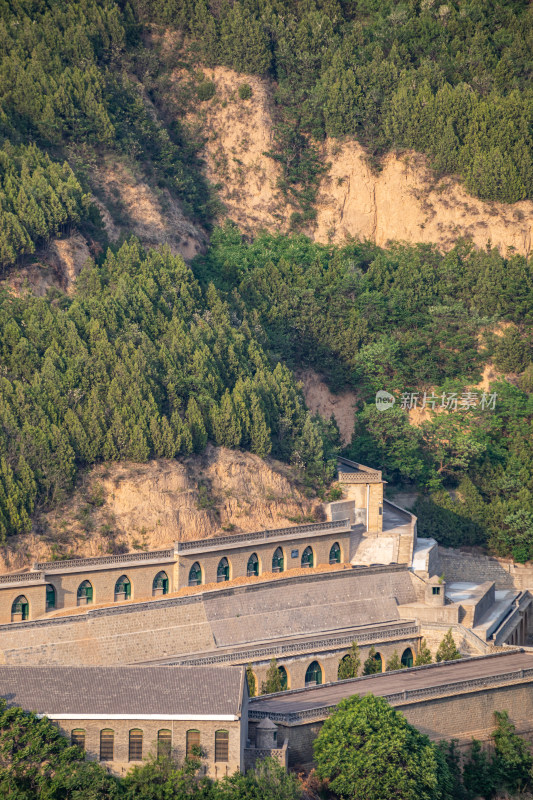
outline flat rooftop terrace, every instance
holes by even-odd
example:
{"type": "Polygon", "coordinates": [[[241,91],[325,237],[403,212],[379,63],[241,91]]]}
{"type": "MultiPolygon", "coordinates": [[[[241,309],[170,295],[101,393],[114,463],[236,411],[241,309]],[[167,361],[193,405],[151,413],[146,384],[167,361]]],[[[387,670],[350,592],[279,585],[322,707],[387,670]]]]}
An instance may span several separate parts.
{"type": "Polygon", "coordinates": [[[533,653],[513,651],[508,653],[466,659],[418,668],[408,669],[281,693],[271,696],[250,699],[249,715],[252,720],[267,717],[277,720],[296,723],[306,718],[327,716],[328,709],[337,705],[342,699],[358,694],[364,695],[369,693],[387,698],[393,705],[400,705],[407,702],[448,693],[459,693],[461,683],[469,684],[464,689],[475,690],[477,682],[480,689],[503,683],[533,681],[533,653]]]}

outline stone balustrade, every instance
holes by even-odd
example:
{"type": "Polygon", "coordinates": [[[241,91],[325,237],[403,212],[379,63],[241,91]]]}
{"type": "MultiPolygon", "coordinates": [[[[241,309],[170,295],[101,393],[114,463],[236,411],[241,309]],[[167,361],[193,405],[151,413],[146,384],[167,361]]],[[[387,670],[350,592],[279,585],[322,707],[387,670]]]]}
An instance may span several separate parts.
{"type": "Polygon", "coordinates": [[[0,585],[4,586],[13,584],[17,585],[22,584],[28,584],[45,583],[45,576],[44,572],[38,571],[31,571],[33,572],[0,575],[0,585]]]}
{"type": "Polygon", "coordinates": [[[351,527],[349,519],[342,520],[312,523],[276,529],[271,529],[247,533],[236,534],[231,536],[217,537],[176,543],[176,551],[180,554],[190,554],[216,550],[217,551],[230,547],[239,547],[264,541],[298,538],[307,535],[313,536],[331,532],[348,532],[351,527]]]}
{"type": "Polygon", "coordinates": [[[228,663],[241,663],[274,657],[291,655],[312,650],[317,651],[331,648],[335,649],[351,645],[354,640],[360,645],[378,642],[415,637],[420,634],[420,627],[416,624],[408,624],[402,626],[390,627],[369,631],[354,630],[348,634],[341,634],[324,638],[308,638],[304,641],[281,644],[268,644],[261,648],[257,647],[240,650],[234,650],[230,653],[223,653],[190,658],[180,658],[168,663],[195,666],[228,663]]]}
{"type": "Polygon", "coordinates": [[[338,472],[338,483],[361,484],[381,482],[382,478],[381,472],[344,472],[340,470],[338,472]]]}
{"type": "MultiPolygon", "coordinates": [[[[57,572],[61,572],[70,569],[80,570],[93,567],[96,568],[119,565],[150,562],[157,563],[171,561],[175,560],[175,553],[174,549],[169,549],[158,551],[147,551],[114,555],[63,560],[58,560],[50,562],[42,562],[33,564],[33,570],[39,570],[46,573],[57,572]]],[[[13,577],[11,576],[0,576],[0,581],[2,577],[13,577]]]]}

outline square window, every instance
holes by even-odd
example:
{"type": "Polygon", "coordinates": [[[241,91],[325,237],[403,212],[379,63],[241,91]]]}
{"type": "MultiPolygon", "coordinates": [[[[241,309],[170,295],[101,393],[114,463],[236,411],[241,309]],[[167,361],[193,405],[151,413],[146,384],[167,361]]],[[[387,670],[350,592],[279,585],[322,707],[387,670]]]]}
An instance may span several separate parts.
{"type": "Polygon", "coordinates": [[[433,586],[432,589],[432,594],[435,595],[440,595],[440,587],[438,586],[433,586]]]}

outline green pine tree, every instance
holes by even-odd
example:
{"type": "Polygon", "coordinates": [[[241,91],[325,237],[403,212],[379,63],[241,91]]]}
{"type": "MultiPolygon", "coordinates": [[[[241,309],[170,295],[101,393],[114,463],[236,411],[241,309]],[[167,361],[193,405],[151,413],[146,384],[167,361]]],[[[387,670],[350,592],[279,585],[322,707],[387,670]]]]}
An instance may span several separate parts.
{"type": "Polygon", "coordinates": [[[420,666],[430,664],[432,663],[432,657],[431,652],[429,648],[425,639],[422,639],[420,645],[419,651],[416,657],[415,662],[415,666],[420,666]]]}
{"type": "Polygon", "coordinates": [[[457,660],[461,658],[461,654],[457,648],[452,633],[451,627],[446,633],[437,650],[436,657],[437,662],[457,660]]]}
{"type": "Polygon", "coordinates": [[[276,659],[274,656],[271,660],[266,676],[266,680],[261,685],[261,695],[283,691],[283,683],[276,659]]]}
{"type": "Polygon", "coordinates": [[[349,651],[341,660],[338,667],[338,680],[343,680],[357,677],[361,663],[359,649],[357,642],[353,641],[349,651]]]}

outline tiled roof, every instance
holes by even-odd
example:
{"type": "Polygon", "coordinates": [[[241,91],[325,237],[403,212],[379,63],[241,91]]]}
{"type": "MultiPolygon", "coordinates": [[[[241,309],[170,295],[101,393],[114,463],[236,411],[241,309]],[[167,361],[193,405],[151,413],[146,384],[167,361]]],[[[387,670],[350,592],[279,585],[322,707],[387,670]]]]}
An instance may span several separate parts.
{"type": "Polygon", "coordinates": [[[92,715],[167,715],[171,716],[186,715],[212,716],[240,714],[243,686],[243,667],[128,666],[104,667],[20,666],[0,666],[0,693],[10,705],[54,717],[71,714],[92,715]]]}

